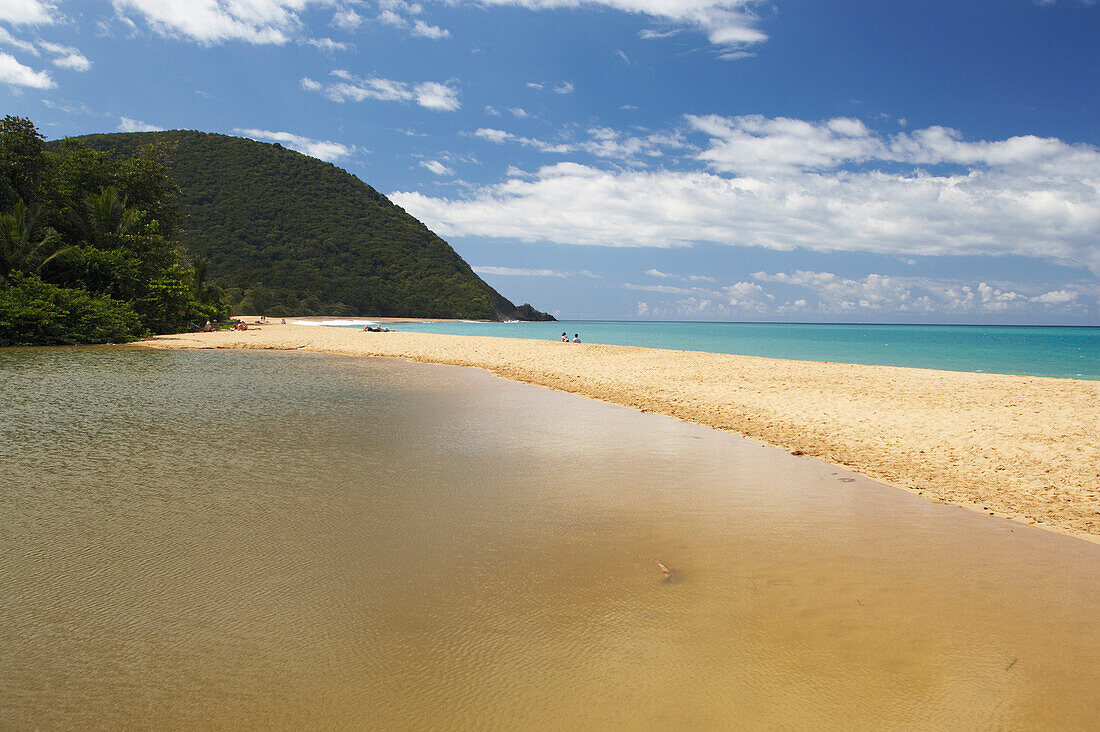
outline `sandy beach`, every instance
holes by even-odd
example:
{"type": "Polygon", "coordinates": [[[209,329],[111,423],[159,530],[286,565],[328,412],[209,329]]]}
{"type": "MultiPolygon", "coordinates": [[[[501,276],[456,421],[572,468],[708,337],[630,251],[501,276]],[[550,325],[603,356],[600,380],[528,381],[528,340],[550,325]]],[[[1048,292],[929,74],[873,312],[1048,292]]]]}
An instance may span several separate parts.
{"type": "Polygon", "coordinates": [[[393,332],[367,333],[348,328],[269,324],[257,330],[161,336],[134,344],[147,348],[272,349],[397,358],[420,362],[483,368],[502,378],[529,383],[729,431],[798,454],[827,461],[922,496],[1100,543],[1100,382],[786,360],[605,345],[393,332]]]}

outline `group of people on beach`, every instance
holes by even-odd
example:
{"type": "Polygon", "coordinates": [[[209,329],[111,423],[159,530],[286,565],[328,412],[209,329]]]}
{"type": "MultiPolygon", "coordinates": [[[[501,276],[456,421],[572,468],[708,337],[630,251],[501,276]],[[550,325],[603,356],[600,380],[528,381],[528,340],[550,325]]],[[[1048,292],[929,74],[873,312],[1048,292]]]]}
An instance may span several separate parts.
{"type": "MultiPolygon", "coordinates": [[[[566,342],[567,344],[570,340],[566,332],[563,332],[561,336],[561,342],[566,342]]],[[[578,334],[575,333],[573,338],[571,342],[575,343],[581,343],[581,341],[578,334]]]]}
{"type": "MultiPolygon", "coordinates": [[[[229,330],[238,331],[256,330],[258,328],[250,328],[244,320],[236,319],[229,320],[229,330]]],[[[202,332],[216,332],[222,328],[216,319],[212,321],[208,320],[202,328],[202,332]]],[[[265,316],[261,316],[261,320],[256,321],[255,325],[267,324],[267,320],[265,316]]],[[[282,318],[280,323],[286,325],[286,318],[282,318]]],[[[198,329],[193,323],[192,327],[198,329]]]]}
{"type": "Polygon", "coordinates": [[[377,325],[366,324],[362,330],[365,332],[393,332],[390,328],[377,325]]]}

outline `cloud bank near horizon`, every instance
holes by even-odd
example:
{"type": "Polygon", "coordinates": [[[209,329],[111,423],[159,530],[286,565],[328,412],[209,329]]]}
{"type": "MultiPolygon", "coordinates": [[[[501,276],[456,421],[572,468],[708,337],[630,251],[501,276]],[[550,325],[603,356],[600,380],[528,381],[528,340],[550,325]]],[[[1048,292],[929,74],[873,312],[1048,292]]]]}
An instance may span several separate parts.
{"type": "MultiPolygon", "coordinates": [[[[687,116],[688,132],[707,138],[690,157],[676,161],[694,169],[633,169],[569,161],[547,165],[529,173],[517,171],[501,182],[475,189],[462,198],[433,197],[414,191],[395,191],[390,198],[444,236],[493,238],[605,247],[679,247],[705,242],[782,251],[860,252],[900,256],[1015,255],[1084,266],[1100,272],[1100,149],[1029,135],[991,141],[971,141],[955,130],[937,127],[889,135],[874,132],[858,120],[843,118],[814,122],[784,118],[687,116]]],[[[491,143],[508,141],[508,135],[480,129],[477,134],[491,143]]]]}

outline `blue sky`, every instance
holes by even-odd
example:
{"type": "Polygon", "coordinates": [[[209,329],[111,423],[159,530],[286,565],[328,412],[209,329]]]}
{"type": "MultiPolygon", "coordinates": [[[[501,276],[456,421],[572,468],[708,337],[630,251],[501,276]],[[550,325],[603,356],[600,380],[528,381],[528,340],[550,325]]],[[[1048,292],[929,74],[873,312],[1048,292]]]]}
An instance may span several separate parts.
{"type": "Polygon", "coordinates": [[[194,129],[275,141],[340,165],[381,191],[440,234],[498,291],[565,318],[1100,324],[1100,4],[1083,0],[774,0],[487,0],[483,2],[378,0],[0,0],[0,93],[4,113],[31,117],[48,138],[115,130],[194,129]]]}

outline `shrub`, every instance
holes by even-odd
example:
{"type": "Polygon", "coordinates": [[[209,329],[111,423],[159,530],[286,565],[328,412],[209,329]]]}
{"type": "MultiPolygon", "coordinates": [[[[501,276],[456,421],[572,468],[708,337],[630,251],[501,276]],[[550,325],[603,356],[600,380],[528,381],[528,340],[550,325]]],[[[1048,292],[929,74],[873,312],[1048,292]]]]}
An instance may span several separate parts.
{"type": "Polygon", "coordinates": [[[104,295],[97,296],[80,289],[64,288],[44,282],[36,276],[17,273],[8,281],[0,280],[0,346],[49,345],[70,345],[132,341],[141,335],[140,320],[131,306],[104,295]]]}

